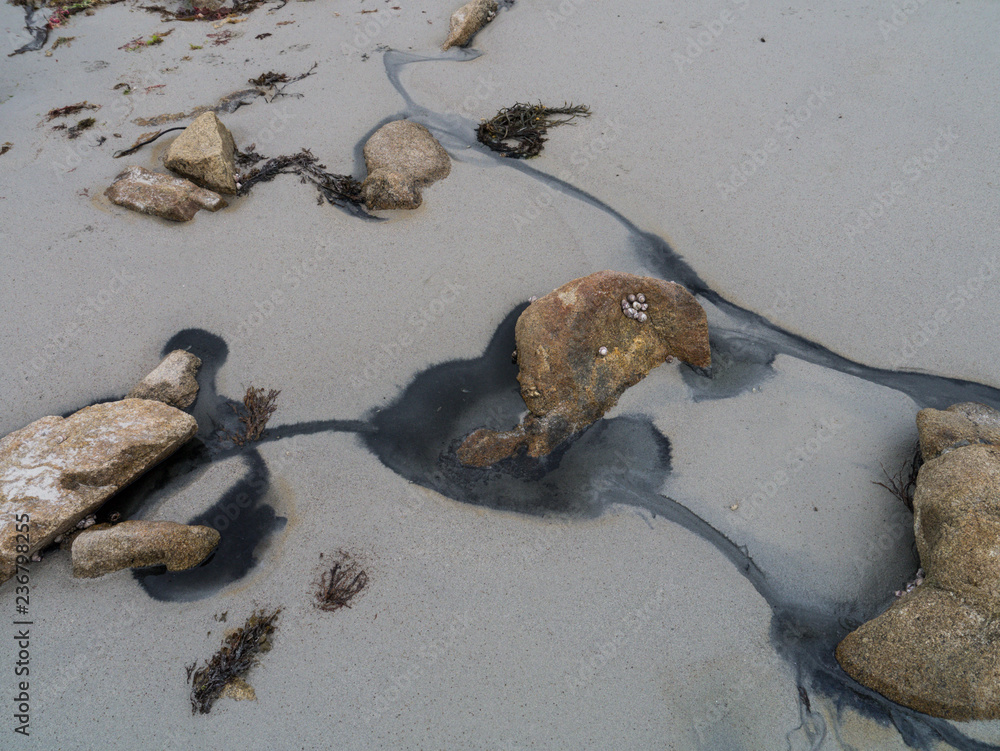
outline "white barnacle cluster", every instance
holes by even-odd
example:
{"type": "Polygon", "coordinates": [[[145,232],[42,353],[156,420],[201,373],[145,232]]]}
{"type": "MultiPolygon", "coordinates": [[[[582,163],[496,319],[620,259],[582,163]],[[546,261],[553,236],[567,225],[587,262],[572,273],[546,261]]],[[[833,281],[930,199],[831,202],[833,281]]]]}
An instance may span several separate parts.
{"type": "Polygon", "coordinates": [[[645,311],[649,308],[643,293],[637,294],[628,294],[621,302],[623,314],[627,317],[642,323],[646,322],[649,318],[645,311]]]}
{"type": "Polygon", "coordinates": [[[922,567],[916,573],[916,578],[912,581],[906,584],[904,589],[895,592],[895,596],[898,598],[913,591],[917,587],[924,583],[925,573],[922,567]]]}

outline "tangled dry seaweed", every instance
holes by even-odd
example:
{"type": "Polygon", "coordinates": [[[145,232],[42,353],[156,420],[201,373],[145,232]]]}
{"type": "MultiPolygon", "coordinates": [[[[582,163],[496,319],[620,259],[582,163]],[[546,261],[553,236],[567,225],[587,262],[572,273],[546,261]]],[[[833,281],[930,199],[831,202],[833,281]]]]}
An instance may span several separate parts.
{"type": "Polygon", "coordinates": [[[337,559],[329,569],[324,570],[316,584],[315,597],[316,608],[326,611],[335,611],[342,607],[350,607],[351,600],[363,590],[368,582],[367,573],[358,566],[351,556],[343,551],[338,551],[337,559]]]}
{"type": "Polygon", "coordinates": [[[296,154],[276,157],[264,161],[265,158],[254,151],[254,144],[245,152],[237,152],[236,157],[237,165],[244,169],[264,160],[262,166],[250,169],[239,176],[237,180],[239,187],[238,195],[247,195],[255,184],[271,180],[279,174],[298,174],[303,182],[311,182],[319,192],[318,202],[321,203],[324,198],[331,204],[340,205],[344,202],[362,204],[361,183],[351,176],[327,172],[325,165],[319,163],[309,150],[303,149],[296,154]]]}
{"type": "Polygon", "coordinates": [[[262,608],[251,615],[243,627],[237,629],[225,638],[219,651],[202,667],[196,670],[197,661],[186,667],[187,677],[192,686],[190,699],[193,712],[208,713],[227,685],[236,679],[241,679],[258,661],[258,654],[271,650],[270,638],[276,628],[274,623],[282,608],[278,608],[269,614],[262,608]]]}
{"type": "MultiPolygon", "coordinates": [[[[231,6],[223,6],[215,8],[196,6],[174,10],[169,9],[161,5],[143,6],[138,6],[146,11],[160,14],[163,20],[193,21],[218,21],[231,16],[252,12],[264,4],[264,0],[234,0],[231,6]]],[[[283,7],[285,3],[278,7],[283,7]]]]}
{"type": "Polygon", "coordinates": [[[560,125],[568,123],[577,117],[586,117],[590,115],[589,107],[581,105],[567,105],[557,108],[546,107],[540,103],[536,105],[518,103],[511,107],[502,109],[490,120],[481,122],[477,130],[477,139],[492,150],[506,157],[517,158],[531,158],[541,153],[548,129],[560,125]],[[553,115],[564,115],[567,117],[556,119],[553,115]]]}
{"type": "Polygon", "coordinates": [[[911,458],[905,462],[894,475],[890,475],[884,466],[880,465],[887,482],[872,481],[872,483],[881,486],[890,492],[900,500],[912,511],[913,507],[913,498],[916,486],[917,478],[920,468],[924,462],[919,443],[917,443],[911,458]]]}
{"type": "Polygon", "coordinates": [[[225,431],[226,437],[236,445],[242,446],[249,442],[258,440],[262,435],[270,416],[277,410],[275,402],[281,391],[272,389],[265,394],[264,389],[251,386],[247,388],[243,401],[243,414],[235,405],[231,405],[234,412],[244,426],[244,430],[242,434],[225,431]]]}

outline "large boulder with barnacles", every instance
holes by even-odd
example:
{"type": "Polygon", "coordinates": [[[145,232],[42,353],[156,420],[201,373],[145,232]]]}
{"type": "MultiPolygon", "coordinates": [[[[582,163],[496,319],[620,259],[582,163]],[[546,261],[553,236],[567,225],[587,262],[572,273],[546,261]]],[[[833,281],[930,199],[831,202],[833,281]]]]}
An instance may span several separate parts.
{"type": "Polygon", "coordinates": [[[999,412],[983,405],[965,403],[942,410],[924,409],[918,415],[921,449],[926,461],[920,469],[914,496],[914,535],[925,578],[923,584],[900,596],[885,612],[846,636],[835,651],[838,661],[851,677],[898,703],[934,716],[955,720],[1000,719],[1000,537],[1000,455],[999,412]]]}
{"type": "Polygon", "coordinates": [[[674,357],[701,368],[711,363],[706,314],[690,292],[677,283],[606,270],[568,283],[532,303],[519,317],[515,331],[521,393],[530,413],[514,430],[505,431],[483,428],[469,435],[458,450],[458,459],[470,466],[489,466],[526,448],[529,457],[545,456],[572,435],[594,422],[614,406],[624,390],[643,379],[649,371],[674,357]]]}

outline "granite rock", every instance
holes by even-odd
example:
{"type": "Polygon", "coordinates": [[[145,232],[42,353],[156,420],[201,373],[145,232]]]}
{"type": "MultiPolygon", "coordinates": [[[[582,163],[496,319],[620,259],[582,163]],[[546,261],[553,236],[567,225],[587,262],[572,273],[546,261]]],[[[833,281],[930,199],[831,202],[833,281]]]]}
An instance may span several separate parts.
{"type": "Polygon", "coordinates": [[[190,415],[158,401],[126,399],[87,407],[66,418],[51,416],[42,418],[0,440],[0,583],[11,577],[15,570],[18,553],[29,555],[51,544],[56,537],[73,529],[78,522],[103,504],[110,496],[177,449],[197,432],[197,424],[190,415]],[[28,517],[28,551],[18,551],[16,518],[28,517]]]}
{"type": "Polygon", "coordinates": [[[202,208],[214,211],[225,207],[228,203],[217,193],[199,187],[190,181],[164,174],[152,172],[142,167],[131,166],[117,176],[114,183],[105,191],[105,195],[114,203],[139,212],[179,222],[188,221],[202,208]]]}
{"type": "Polygon", "coordinates": [[[181,571],[197,566],[218,546],[220,533],[208,526],[192,526],[164,521],[127,520],[114,525],[100,524],[80,532],[73,541],[71,550],[72,554],[73,576],[77,578],[95,578],[121,569],[163,565],[170,571],[181,571]]]}
{"type": "Polygon", "coordinates": [[[897,703],[939,717],[954,720],[1000,719],[1000,504],[1000,447],[973,443],[938,454],[920,468],[914,499],[914,532],[925,579],[923,584],[894,602],[888,610],[845,637],[836,650],[837,659],[848,674],[897,703]]]}
{"type": "Polygon", "coordinates": [[[182,409],[190,406],[196,399],[199,387],[196,378],[202,360],[193,354],[184,350],[174,350],[167,355],[158,366],[139,382],[128,394],[127,398],[147,399],[158,401],[182,409]]]}
{"type": "Polygon", "coordinates": [[[926,460],[935,458],[947,450],[967,445],[980,443],[1000,445],[1000,412],[986,405],[972,402],[953,404],[945,410],[927,408],[919,411],[916,418],[922,457],[926,460]]]}
{"type": "Polygon", "coordinates": [[[623,391],[643,379],[650,370],[674,357],[699,367],[708,367],[711,361],[706,314],[690,292],[673,282],[607,271],[572,281],[534,302],[519,316],[515,329],[521,395],[530,412],[520,425],[508,432],[482,428],[468,436],[457,452],[463,464],[486,467],[525,448],[530,457],[542,457],[575,433],[590,425],[616,404],[623,391]],[[631,294],[644,296],[646,322],[624,315],[622,302],[631,294]]]}
{"type": "Polygon", "coordinates": [[[495,18],[498,10],[498,3],[494,0],[472,0],[454,12],[450,20],[449,36],[443,45],[442,50],[447,50],[453,46],[463,47],[470,43],[475,34],[487,24],[495,18]]]}
{"type": "Polygon", "coordinates": [[[234,139],[226,126],[220,121],[215,113],[210,111],[199,115],[170,145],[164,158],[164,165],[169,169],[188,178],[199,186],[219,193],[232,194],[237,193],[234,139]]]}
{"type": "Polygon", "coordinates": [[[451,167],[450,156],[425,126],[407,120],[389,122],[380,128],[368,140],[363,149],[368,175],[361,187],[361,195],[370,210],[392,209],[415,209],[422,203],[421,189],[449,175],[451,167]]]}

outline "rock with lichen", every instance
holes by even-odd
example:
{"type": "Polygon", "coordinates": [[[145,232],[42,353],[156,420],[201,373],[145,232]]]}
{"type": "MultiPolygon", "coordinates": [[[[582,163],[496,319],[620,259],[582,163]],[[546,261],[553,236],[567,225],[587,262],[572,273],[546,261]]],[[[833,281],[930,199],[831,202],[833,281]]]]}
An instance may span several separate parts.
{"type": "Polygon", "coordinates": [[[164,157],[164,165],[169,169],[188,178],[199,186],[219,193],[232,194],[237,193],[235,158],[235,143],[230,131],[218,118],[215,112],[209,111],[198,116],[170,145],[164,157]]]}
{"type": "Polygon", "coordinates": [[[74,578],[94,578],[123,569],[163,565],[170,571],[182,571],[198,565],[218,546],[220,533],[211,527],[163,521],[127,520],[114,525],[99,524],[81,532],[74,538],[71,549],[74,578]]]}
{"type": "Polygon", "coordinates": [[[711,361],[706,314],[689,291],[673,282],[605,270],[568,283],[532,303],[519,317],[515,330],[521,395],[530,412],[518,427],[505,431],[483,428],[468,436],[457,451],[460,461],[471,466],[488,466],[525,449],[530,457],[545,456],[566,439],[594,422],[612,408],[625,390],[643,379],[650,370],[674,357],[698,367],[708,367],[711,361]]]}
{"type": "Polygon", "coordinates": [[[981,443],[1000,445],[1000,412],[986,405],[972,402],[953,404],[945,410],[926,408],[919,411],[916,418],[922,456],[926,461],[935,458],[945,451],[967,445],[981,443]]]}
{"type": "Polygon", "coordinates": [[[219,194],[199,187],[189,180],[150,171],[140,166],[131,166],[117,176],[114,183],[105,191],[105,195],[114,203],[139,212],[179,222],[188,221],[202,208],[214,211],[226,207],[227,203],[219,194]]]}
{"type": "Polygon", "coordinates": [[[450,156],[425,126],[407,120],[389,122],[377,130],[368,140],[363,149],[368,175],[361,187],[361,195],[367,207],[372,210],[389,209],[415,209],[422,204],[421,189],[448,176],[451,168],[450,156]]]}
{"type": "Polygon", "coordinates": [[[128,394],[126,398],[151,399],[183,409],[194,403],[198,392],[197,373],[202,363],[196,355],[184,350],[174,350],[167,355],[158,366],[140,381],[128,394]]]}
{"type": "Polygon", "coordinates": [[[442,46],[445,51],[454,46],[463,47],[469,44],[476,33],[496,17],[498,9],[498,3],[494,0],[472,0],[455,11],[451,17],[448,37],[442,46]]]}
{"type": "Polygon", "coordinates": [[[98,508],[113,494],[180,447],[197,432],[197,423],[190,415],[160,402],[137,399],[127,399],[87,407],[66,418],[54,416],[42,418],[0,440],[0,583],[11,577],[15,570],[18,552],[29,555],[52,544],[57,537],[74,529],[78,523],[98,508]],[[29,538],[26,551],[18,551],[18,534],[26,534],[29,538]],[[27,530],[18,527],[18,520],[26,518],[27,530]]]}
{"type": "Polygon", "coordinates": [[[844,670],[859,682],[898,703],[935,716],[953,720],[1000,719],[1000,549],[1000,447],[981,441],[989,433],[996,412],[981,405],[961,404],[944,411],[922,410],[921,445],[931,458],[920,469],[914,499],[914,532],[920,561],[925,571],[924,583],[898,598],[887,611],[846,636],[837,647],[836,656],[844,670]]]}

